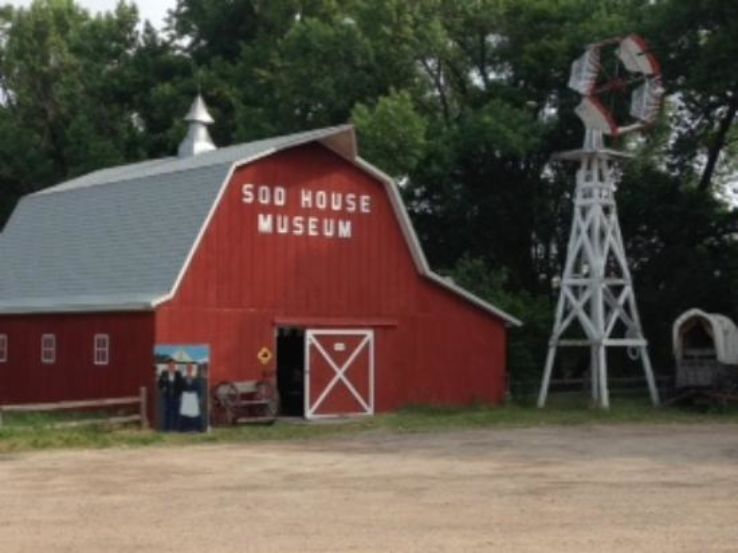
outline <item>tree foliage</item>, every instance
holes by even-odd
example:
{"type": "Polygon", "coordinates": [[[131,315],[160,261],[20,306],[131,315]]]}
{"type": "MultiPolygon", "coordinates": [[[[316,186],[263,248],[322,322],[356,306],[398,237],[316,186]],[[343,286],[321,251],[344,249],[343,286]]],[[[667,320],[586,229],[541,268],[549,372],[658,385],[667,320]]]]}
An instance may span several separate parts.
{"type": "Polygon", "coordinates": [[[134,4],[122,0],[113,12],[94,16],[71,0],[34,0],[29,8],[0,9],[0,216],[4,221],[19,196],[102,166],[173,154],[185,128],[181,118],[197,89],[201,89],[215,116],[214,139],[222,145],[316,127],[355,122],[363,156],[398,179],[430,262],[495,302],[502,302],[532,326],[515,337],[514,365],[524,372],[539,364],[552,304],[551,278],[560,272],[569,226],[574,168],[551,163],[552,152],[579,146],[583,131],[572,110],[579,97],[565,87],[570,64],[588,42],[631,32],[644,33],[662,61],[670,102],[658,129],[634,145],[638,157],[626,168],[620,189],[621,215],[647,332],[655,346],[660,369],[670,366],[668,325],[679,310],[695,305],[738,316],[737,213],[714,197],[720,185],[734,177],[738,99],[738,5],[732,0],[361,0],[178,0],[163,31],[141,22],[134,4]]]}

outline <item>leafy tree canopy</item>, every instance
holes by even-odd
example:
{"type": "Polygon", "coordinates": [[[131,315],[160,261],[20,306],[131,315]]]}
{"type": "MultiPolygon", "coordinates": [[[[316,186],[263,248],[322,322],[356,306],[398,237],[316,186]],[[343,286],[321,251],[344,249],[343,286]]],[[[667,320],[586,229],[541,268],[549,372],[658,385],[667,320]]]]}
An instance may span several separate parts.
{"type": "MultiPolygon", "coordinates": [[[[122,0],[111,14],[91,15],[72,0],[34,0],[29,8],[0,8],[0,216],[4,221],[19,196],[99,167],[172,154],[185,130],[181,118],[197,89],[201,89],[215,116],[214,139],[221,145],[322,126],[355,122],[363,156],[398,179],[431,262],[490,299],[505,303],[535,329],[548,325],[552,295],[550,279],[560,272],[568,233],[574,168],[551,162],[551,153],[580,145],[583,127],[572,112],[579,97],[565,87],[571,62],[589,42],[633,32],[645,35],[662,61],[669,101],[661,122],[646,138],[632,143],[637,158],[626,167],[619,193],[623,227],[648,335],[656,347],[657,364],[669,367],[668,326],[680,309],[695,305],[738,316],[737,213],[715,198],[722,185],[735,177],[738,97],[738,6],[734,0],[409,0],[178,0],[163,32],[141,23],[134,3],[122,0]]],[[[516,345],[521,366],[537,365],[542,331],[533,330],[516,345]]]]}

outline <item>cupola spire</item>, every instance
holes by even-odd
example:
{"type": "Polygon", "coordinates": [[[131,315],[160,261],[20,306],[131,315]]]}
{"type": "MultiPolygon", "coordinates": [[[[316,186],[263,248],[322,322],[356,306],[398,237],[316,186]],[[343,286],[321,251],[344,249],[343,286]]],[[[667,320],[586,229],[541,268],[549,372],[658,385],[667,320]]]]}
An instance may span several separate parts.
{"type": "Polygon", "coordinates": [[[214,120],[208,111],[202,96],[198,94],[184,119],[189,123],[188,131],[186,136],[179,146],[178,155],[181,159],[217,149],[208,131],[207,126],[213,124],[214,120]]]}

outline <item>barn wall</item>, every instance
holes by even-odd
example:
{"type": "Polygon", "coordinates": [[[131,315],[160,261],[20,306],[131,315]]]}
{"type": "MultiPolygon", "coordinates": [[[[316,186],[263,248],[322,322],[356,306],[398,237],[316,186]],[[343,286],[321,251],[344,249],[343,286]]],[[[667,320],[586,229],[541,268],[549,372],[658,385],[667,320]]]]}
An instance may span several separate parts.
{"type": "Polygon", "coordinates": [[[0,317],[0,332],[8,335],[8,361],[0,364],[0,403],[19,403],[117,397],[136,395],[140,387],[152,383],[153,343],[154,318],[152,313],[119,313],[113,314],[27,315],[0,317]],[[93,338],[96,333],[110,334],[110,364],[105,366],[94,366],[93,338]],[[41,335],[48,333],[56,335],[57,353],[55,364],[42,364],[41,359],[41,335]]]}
{"type": "Polygon", "coordinates": [[[418,347],[418,361],[415,369],[418,373],[412,382],[420,382],[421,389],[407,391],[412,402],[449,404],[485,402],[499,403],[504,400],[506,390],[507,342],[507,329],[503,323],[449,292],[429,282],[423,288],[427,310],[419,319],[418,334],[423,342],[418,347]],[[423,380],[424,366],[434,375],[432,384],[423,380]]]}
{"type": "Polygon", "coordinates": [[[382,184],[320,145],[312,144],[276,154],[236,171],[174,300],[156,310],[156,339],[158,343],[210,343],[212,351],[212,380],[257,378],[276,367],[275,360],[262,367],[255,354],[264,346],[276,352],[275,327],[280,322],[302,326],[367,327],[376,329],[377,409],[386,410],[410,403],[468,403],[475,400],[498,401],[504,396],[505,334],[504,324],[419,275],[382,184]],[[294,226],[287,234],[258,232],[258,214],[314,217],[351,221],[351,238],[295,235],[294,226]],[[369,196],[370,213],[308,209],[299,205],[302,192],[322,190],[352,194],[369,196]],[[287,197],[284,206],[244,203],[243,184],[283,186],[287,197]]]}

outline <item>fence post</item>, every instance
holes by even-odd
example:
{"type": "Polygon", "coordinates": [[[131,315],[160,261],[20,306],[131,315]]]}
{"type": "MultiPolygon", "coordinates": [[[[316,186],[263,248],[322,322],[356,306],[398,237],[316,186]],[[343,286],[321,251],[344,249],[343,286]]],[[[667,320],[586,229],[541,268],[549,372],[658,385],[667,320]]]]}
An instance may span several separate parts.
{"type": "Polygon", "coordinates": [[[146,387],[140,387],[140,409],[141,429],[148,429],[147,410],[147,391],[146,387]]]}

